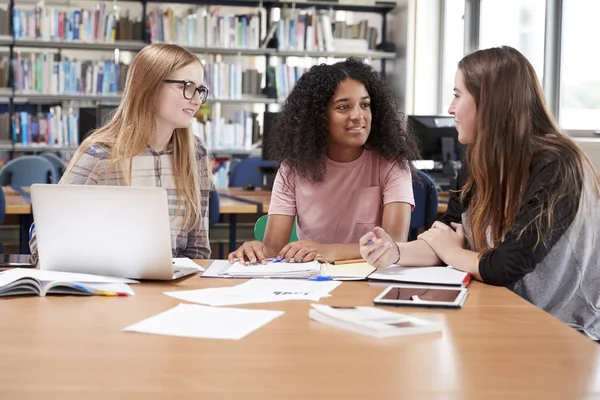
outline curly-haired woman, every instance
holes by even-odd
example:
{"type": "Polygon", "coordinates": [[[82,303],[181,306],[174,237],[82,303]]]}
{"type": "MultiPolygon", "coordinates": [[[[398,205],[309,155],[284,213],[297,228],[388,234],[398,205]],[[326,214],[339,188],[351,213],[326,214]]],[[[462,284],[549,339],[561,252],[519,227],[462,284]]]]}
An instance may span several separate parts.
{"type": "Polygon", "coordinates": [[[418,145],[413,135],[406,130],[404,119],[390,90],[373,68],[354,58],[332,65],[316,65],[301,77],[287,99],[270,133],[272,137],[272,157],[281,164],[274,183],[264,241],[248,241],[228,256],[231,263],[236,259],[244,263],[264,262],[268,258],[302,261],[312,261],[318,254],[323,255],[330,261],[360,257],[358,240],[375,226],[381,226],[397,241],[407,241],[410,222],[410,216],[414,203],[410,160],[418,158],[418,145]],[[288,243],[295,219],[299,241],[288,243]]]}

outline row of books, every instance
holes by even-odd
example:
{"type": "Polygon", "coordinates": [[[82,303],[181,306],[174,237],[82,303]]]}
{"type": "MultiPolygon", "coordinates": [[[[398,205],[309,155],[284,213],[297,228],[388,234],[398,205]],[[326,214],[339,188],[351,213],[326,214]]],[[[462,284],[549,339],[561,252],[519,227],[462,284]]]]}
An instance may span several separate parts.
{"type": "Polygon", "coordinates": [[[117,94],[123,90],[128,66],[122,63],[117,63],[110,60],[58,60],[56,54],[47,52],[35,53],[26,53],[16,52],[16,56],[12,61],[14,76],[14,89],[19,92],[50,93],[48,94],[69,93],[94,94],[117,94]]]}
{"type": "Polygon", "coordinates": [[[262,93],[261,84],[262,74],[254,69],[249,69],[243,70],[242,64],[236,63],[208,63],[204,65],[205,82],[206,86],[210,88],[211,97],[218,98],[241,99],[243,95],[258,95],[262,93]]]}
{"type": "Polygon", "coordinates": [[[368,20],[363,20],[356,24],[350,25],[342,21],[332,22],[329,14],[325,11],[288,9],[284,11],[284,17],[271,25],[266,39],[268,42],[277,30],[277,46],[279,50],[314,51],[363,51],[376,48],[377,36],[377,29],[368,26],[368,20]]]}
{"type": "Polygon", "coordinates": [[[333,40],[333,32],[331,20],[329,13],[325,12],[318,12],[314,10],[302,11],[294,9],[286,9],[283,14],[283,18],[276,22],[276,25],[272,24],[268,32],[267,41],[273,35],[273,31],[277,30],[277,46],[279,50],[335,51],[335,46],[333,40]]]}
{"type": "Polygon", "coordinates": [[[55,40],[95,42],[113,42],[117,40],[142,40],[142,24],[140,20],[132,20],[129,16],[129,11],[102,2],[94,4],[90,9],[62,9],[47,7],[40,3],[32,10],[17,8],[13,9],[13,22],[14,38],[19,39],[30,39],[55,40]]]}
{"type": "Polygon", "coordinates": [[[66,111],[60,106],[51,107],[47,113],[38,113],[18,112],[13,114],[11,119],[8,113],[0,114],[0,140],[26,146],[35,145],[77,146],[79,141],[79,115],[76,109],[70,108],[66,111]]]}
{"type": "Polygon", "coordinates": [[[199,121],[193,118],[192,127],[192,132],[203,140],[209,150],[231,149],[244,150],[251,150],[254,138],[258,136],[258,132],[259,128],[257,120],[257,114],[245,111],[235,111],[233,120],[226,120],[223,118],[213,120],[199,121]]]}
{"type": "Polygon", "coordinates": [[[309,68],[303,67],[296,67],[285,64],[280,64],[276,66],[268,66],[266,72],[268,79],[268,83],[269,87],[267,89],[268,96],[272,97],[276,97],[279,99],[285,99],[289,94],[297,82],[304,73],[308,71],[309,68]]]}
{"type": "Polygon", "coordinates": [[[204,6],[185,10],[177,13],[173,8],[162,9],[156,8],[151,10],[148,15],[148,25],[151,42],[162,42],[177,43],[185,46],[200,47],[243,48],[258,48],[260,39],[260,17],[258,13],[238,15],[220,15],[221,9],[217,7],[208,7],[204,6]]]}

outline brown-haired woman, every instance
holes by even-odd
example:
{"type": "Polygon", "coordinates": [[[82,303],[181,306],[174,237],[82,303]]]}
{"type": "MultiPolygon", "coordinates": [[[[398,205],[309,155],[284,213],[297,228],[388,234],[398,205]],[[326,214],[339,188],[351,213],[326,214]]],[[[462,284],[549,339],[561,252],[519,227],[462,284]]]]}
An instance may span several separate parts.
{"type": "Polygon", "coordinates": [[[542,90],[533,68],[522,54],[508,46],[477,51],[460,60],[455,80],[455,97],[448,112],[455,116],[460,142],[467,145],[466,159],[450,198],[447,213],[414,242],[394,244],[386,233],[377,228],[361,238],[361,254],[370,263],[378,267],[396,264],[411,266],[435,265],[441,262],[471,273],[476,278],[493,285],[503,285],[595,340],[600,340],[600,259],[596,253],[600,236],[599,177],[589,160],[569,137],[562,133],[546,107],[542,90]]]}

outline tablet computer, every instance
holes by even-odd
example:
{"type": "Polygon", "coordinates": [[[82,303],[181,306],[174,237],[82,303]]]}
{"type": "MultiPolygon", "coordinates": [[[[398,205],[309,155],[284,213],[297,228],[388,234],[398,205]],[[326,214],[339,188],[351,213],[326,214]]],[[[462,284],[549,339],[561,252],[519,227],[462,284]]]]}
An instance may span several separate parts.
{"type": "Polygon", "coordinates": [[[394,285],[388,287],[372,301],[377,305],[409,306],[426,307],[461,308],[467,296],[467,288],[453,288],[410,285],[394,285]]]}

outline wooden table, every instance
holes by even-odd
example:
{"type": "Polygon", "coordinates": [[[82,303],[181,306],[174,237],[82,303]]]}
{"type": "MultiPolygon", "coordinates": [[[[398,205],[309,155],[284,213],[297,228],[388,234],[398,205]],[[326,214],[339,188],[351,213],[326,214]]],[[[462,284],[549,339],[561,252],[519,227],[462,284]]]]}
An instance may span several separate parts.
{"type": "MultiPolygon", "coordinates": [[[[35,398],[68,400],[84,398],[159,399],[500,399],[575,399],[600,395],[600,347],[546,313],[532,306],[506,289],[472,282],[464,310],[392,309],[441,322],[444,327],[443,333],[402,338],[376,339],[320,324],[308,319],[309,302],[297,301],[239,306],[243,308],[284,310],[285,314],[239,341],[182,338],[121,332],[124,327],[180,304],[179,300],[163,295],[163,291],[237,285],[243,280],[200,279],[193,277],[176,285],[168,283],[148,283],[132,286],[137,295],[127,298],[79,297],[26,297],[1,300],[0,313],[0,396],[2,400],[35,398]]],[[[332,292],[332,297],[324,299],[323,303],[342,306],[369,305],[382,288],[369,286],[364,282],[346,282],[332,292]]]]}

